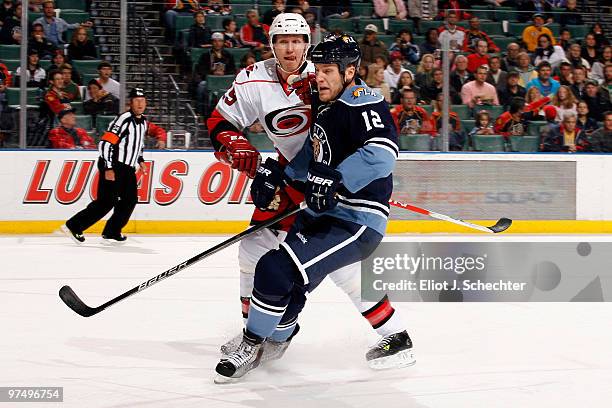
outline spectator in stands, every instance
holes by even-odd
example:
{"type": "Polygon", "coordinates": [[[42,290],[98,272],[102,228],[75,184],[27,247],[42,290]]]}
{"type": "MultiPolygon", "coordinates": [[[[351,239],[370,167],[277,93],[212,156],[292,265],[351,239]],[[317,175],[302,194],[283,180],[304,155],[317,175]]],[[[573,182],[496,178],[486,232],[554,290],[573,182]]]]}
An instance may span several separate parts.
{"type": "Polygon", "coordinates": [[[595,36],[593,33],[589,33],[585,36],[581,50],[581,57],[587,61],[591,66],[601,57],[600,52],[596,42],[595,36]]]}
{"type": "Polygon", "coordinates": [[[464,42],[465,38],[465,32],[463,28],[457,25],[458,19],[457,13],[453,11],[449,11],[446,20],[445,24],[438,28],[439,38],[440,45],[441,45],[446,37],[449,41],[449,49],[456,51],[460,51],[463,47],[464,42]]]}
{"type": "Polygon", "coordinates": [[[87,91],[91,98],[83,103],[83,108],[85,113],[91,115],[117,115],[119,112],[119,99],[103,89],[102,85],[95,79],[91,79],[87,85],[87,91]]]}
{"type": "Polygon", "coordinates": [[[501,70],[501,60],[499,56],[494,56],[489,58],[489,69],[486,81],[495,87],[498,93],[499,98],[499,89],[505,86],[507,77],[507,72],[501,70]]]}
{"type": "Polygon", "coordinates": [[[573,82],[570,88],[572,92],[576,97],[576,98],[580,100],[584,99],[586,89],[586,85],[587,75],[586,68],[580,66],[573,69],[573,75],[572,73],[573,82]]]}
{"type": "Polygon", "coordinates": [[[439,7],[438,18],[441,19],[453,12],[456,15],[457,21],[470,19],[472,16],[467,12],[465,10],[469,9],[469,3],[465,1],[461,0],[440,0],[438,7],[439,7]]]}
{"type": "Polygon", "coordinates": [[[518,56],[520,52],[520,46],[516,43],[512,42],[507,45],[506,51],[506,55],[502,58],[501,63],[501,67],[503,71],[510,72],[514,68],[518,67],[518,56]]]}
{"type": "Polygon", "coordinates": [[[223,0],[209,0],[207,6],[202,7],[206,14],[223,15],[227,15],[231,14],[231,7],[229,4],[225,4],[223,0]]]}
{"type": "Polygon", "coordinates": [[[111,63],[104,61],[99,64],[97,68],[99,75],[97,81],[102,85],[103,89],[110,93],[117,98],[120,98],[120,83],[116,81],[112,78],[113,70],[111,63]]]}
{"type": "Polygon", "coordinates": [[[368,72],[368,76],[366,82],[370,88],[382,95],[389,104],[391,101],[391,93],[389,84],[385,80],[385,71],[383,67],[379,65],[375,64],[370,64],[368,72]]]}
{"type": "Polygon", "coordinates": [[[565,53],[561,47],[557,45],[552,46],[551,38],[547,34],[543,34],[538,37],[538,46],[535,51],[534,56],[534,65],[537,66],[542,62],[545,61],[549,62],[552,68],[553,69],[557,68],[561,62],[565,59],[565,53]]]}
{"type": "Polygon", "coordinates": [[[81,101],[82,98],[79,86],[73,81],[72,76],[72,66],[66,63],[60,66],[59,69],[63,76],[63,86],[62,90],[65,96],[70,102],[77,101],[81,101]]]}
{"type": "Polygon", "coordinates": [[[559,75],[556,79],[560,82],[560,85],[564,85],[571,86],[573,83],[573,71],[572,67],[570,63],[566,61],[562,61],[559,65],[559,75]]]}
{"type": "Polygon", "coordinates": [[[468,61],[468,71],[473,74],[479,67],[484,65],[488,67],[489,63],[489,57],[487,53],[488,46],[486,40],[477,40],[476,52],[468,55],[467,57],[468,61]]]}
{"type": "Polygon", "coordinates": [[[8,87],[12,87],[12,77],[11,73],[8,68],[4,63],[0,61],[0,80],[2,80],[4,85],[8,87]]]}
{"type": "Polygon", "coordinates": [[[473,129],[468,133],[468,136],[470,141],[470,145],[472,145],[471,141],[474,135],[494,135],[493,122],[488,111],[483,110],[476,113],[475,119],[475,125],[473,129]]]}
{"type": "Polygon", "coordinates": [[[285,10],[285,0],[272,0],[272,8],[268,10],[264,13],[262,22],[265,24],[270,25],[274,19],[277,15],[283,13],[285,10]]]}
{"type": "Polygon", "coordinates": [[[513,136],[523,136],[527,134],[529,122],[523,114],[525,109],[525,100],[522,98],[513,98],[509,105],[509,110],[503,113],[496,119],[494,127],[494,133],[502,135],[506,138],[513,136]]]}
{"type": "MultiPolygon", "coordinates": [[[[466,140],[465,132],[461,132],[461,125],[459,117],[457,113],[453,111],[449,108],[449,121],[448,125],[449,133],[449,150],[454,151],[462,151],[466,140]]],[[[442,112],[443,106],[443,95],[441,92],[432,104],[433,106],[433,111],[431,117],[432,134],[439,136],[442,129],[442,122],[443,116],[442,112]]]]}
{"type": "Polygon", "coordinates": [[[572,44],[571,33],[567,28],[562,28],[560,31],[560,35],[557,42],[559,46],[561,46],[565,53],[566,52],[568,51],[570,45],[572,44]]]}
{"type": "MultiPolygon", "coordinates": [[[[537,121],[544,120],[546,116],[545,111],[545,104],[539,104],[533,108],[526,108],[524,114],[530,121],[537,121]]],[[[538,101],[543,99],[542,95],[540,91],[536,86],[531,88],[527,89],[526,96],[526,105],[531,106],[538,101]]],[[[554,121],[556,114],[556,109],[550,119],[550,120],[554,121]]],[[[548,103],[549,101],[545,102],[548,103]]]]}
{"type": "Polygon", "coordinates": [[[420,100],[420,88],[415,85],[412,72],[406,71],[401,74],[397,83],[395,87],[395,92],[392,93],[392,104],[397,104],[401,103],[401,99],[403,91],[407,90],[411,90],[415,93],[417,100],[420,100]]]}
{"type": "Polygon", "coordinates": [[[375,17],[386,18],[394,18],[400,20],[406,20],[407,12],[405,4],[403,0],[373,0],[374,11],[375,17]]]}
{"type": "Polygon", "coordinates": [[[76,120],[75,109],[71,107],[67,107],[60,111],[57,115],[59,122],[59,126],[50,130],[48,133],[48,137],[51,148],[58,149],[96,149],[96,143],[87,133],[84,129],[76,127],[76,120]]]}
{"type": "Polygon", "coordinates": [[[269,26],[265,24],[261,24],[259,21],[259,16],[257,10],[252,9],[247,11],[246,15],[247,19],[247,23],[240,29],[240,34],[241,42],[245,45],[257,49],[262,50],[268,46],[268,36],[269,26]]]}
{"type": "Polygon", "coordinates": [[[607,36],[604,31],[602,24],[598,22],[596,22],[593,26],[592,30],[590,31],[595,35],[597,46],[597,48],[602,48],[603,46],[610,45],[610,43],[607,36]]]}
{"type": "Polygon", "coordinates": [[[477,68],[475,76],[475,80],[469,82],[464,85],[461,90],[461,95],[462,103],[472,108],[482,105],[499,105],[499,102],[496,90],[494,86],[486,82],[488,72],[488,68],[485,64],[477,68]]]}
{"type": "Polygon", "coordinates": [[[589,149],[586,135],[576,126],[577,120],[575,113],[568,112],[564,114],[561,124],[551,127],[550,132],[548,132],[543,142],[543,151],[548,152],[574,152],[589,149]]]}
{"type": "Polygon", "coordinates": [[[12,16],[14,13],[14,6],[12,0],[3,0],[2,5],[0,5],[0,25],[8,18],[12,16]]]}
{"type": "MultiPolygon", "coordinates": [[[[438,0],[406,0],[407,5],[408,15],[412,18],[415,23],[416,28],[420,26],[420,20],[426,20],[428,21],[433,19],[437,16],[438,12],[438,0]]],[[[431,53],[432,51],[421,52],[424,53],[431,53]]]]}
{"type": "Polygon", "coordinates": [[[242,47],[240,40],[240,36],[237,30],[237,25],[235,21],[231,18],[227,18],[222,21],[224,31],[223,36],[224,34],[224,43],[226,48],[237,48],[242,47]]]}
{"type": "Polygon", "coordinates": [[[74,31],[69,45],[68,46],[68,55],[71,60],[93,60],[98,59],[98,56],[95,44],[92,40],[88,38],[88,29],[85,27],[79,27],[74,31]]]}
{"type": "Polygon", "coordinates": [[[532,87],[537,87],[543,96],[547,96],[552,95],[556,93],[560,86],[559,82],[555,80],[551,77],[552,71],[551,65],[546,61],[541,61],[537,68],[538,76],[530,81],[526,85],[527,90],[532,87]]]}
{"type": "MultiPolygon", "coordinates": [[[[329,18],[341,18],[343,19],[350,18],[351,14],[351,0],[318,0],[315,5],[319,7],[322,19],[321,24],[326,25],[329,18]]],[[[302,6],[303,12],[305,12],[310,9],[316,13],[316,10],[310,8],[306,0],[298,0],[298,5],[301,2],[306,3],[302,6]]]]}
{"type": "Polygon", "coordinates": [[[384,71],[384,75],[385,81],[389,86],[392,92],[396,92],[396,86],[398,82],[399,78],[402,73],[408,71],[402,67],[402,56],[399,51],[395,51],[390,53],[390,62],[387,67],[384,71]]]}
{"type": "Polygon", "coordinates": [[[538,44],[538,39],[541,34],[547,34],[551,40],[553,45],[555,45],[554,38],[552,33],[549,28],[544,26],[544,19],[543,15],[539,13],[535,13],[533,16],[533,24],[525,28],[522,35],[522,39],[526,47],[529,52],[534,52],[538,44]]]}
{"type": "Polygon", "coordinates": [[[389,49],[390,54],[396,51],[400,52],[404,60],[411,64],[415,64],[419,62],[420,56],[420,51],[418,46],[412,43],[413,39],[412,35],[409,30],[405,29],[401,29],[396,36],[396,41],[389,49]]]}
{"type": "Polygon", "coordinates": [[[458,94],[460,94],[463,86],[470,81],[474,80],[474,76],[467,70],[468,62],[467,58],[463,55],[458,55],[455,59],[455,68],[450,74],[450,85],[454,90],[458,94]]]}
{"type": "Polygon", "coordinates": [[[590,63],[586,59],[582,58],[581,54],[582,50],[579,44],[573,44],[569,46],[569,50],[566,54],[566,60],[575,68],[580,67],[584,67],[588,72],[590,69],[590,63]]]}
{"type": "Polygon", "coordinates": [[[570,25],[584,25],[581,13],[577,8],[577,0],[567,0],[565,8],[558,18],[558,22],[563,26],[570,25]]]}
{"type": "Polygon", "coordinates": [[[49,41],[45,37],[44,31],[42,25],[37,23],[32,25],[31,36],[28,42],[28,50],[32,50],[35,49],[38,53],[40,59],[50,59],[54,54],[56,47],[49,41]]]}
{"type": "Polygon", "coordinates": [[[57,47],[62,46],[64,43],[62,36],[65,31],[71,28],[75,29],[81,26],[90,27],[93,25],[90,21],[79,23],[68,24],[64,19],[55,17],[55,7],[53,1],[45,1],[43,4],[43,16],[35,20],[34,23],[40,23],[43,27],[47,39],[57,47]]]}
{"type": "Polygon", "coordinates": [[[432,131],[430,119],[426,111],[417,105],[417,96],[413,90],[407,89],[401,90],[401,104],[392,109],[391,113],[395,123],[397,130],[400,135],[411,134],[431,133],[432,131]]]}
{"type": "Polygon", "coordinates": [[[505,86],[501,86],[498,90],[498,95],[501,106],[502,104],[507,110],[510,105],[510,103],[514,98],[518,97],[523,98],[526,96],[526,92],[525,88],[519,85],[519,81],[520,77],[518,72],[514,71],[510,71],[507,75],[505,86]]]}
{"type": "Polygon", "coordinates": [[[177,16],[182,15],[190,15],[196,12],[201,8],[197,0],[176,0],[175,6],[171,9],[166,11],[164,18],[167,28],[166,35],[171,39],[173,39],[176,25],[176,20],[177,16]]]}
{"type": "MultiPolygon", "coordinates": [[[[44,88],[46,85],[46,71],[40,66],[38,53],[36,49],[28,50],[28,62],[26,70],[26,77],[27,87],[33,87],[44,88]]],[[[18,67],[15,72],[15,85],[16,87],[20,86],[20,82],[23,70],[22,71],[22,67],[18,67]]]]}
{"type": "Polygon", "coordinates": [[[595,152],[606,152],[604,153],[612,152],[612,112],[605,112],[604,119],[603,127],[593,132],[589,138],[589,144],[588,151],[595,152]]]}
{"type": "Polygon", "coordinates": [[[612,103],[608,91],[599,87],[597,81],[591,79],[586,82],[585,89],[585,93],[583,100],[587,103],[589,110],[589,117],[591,117],[597,121],[602,121],[604,116],[604,112],[612,110],[612,103]]]}
{"type": "Polygon", "coordinates": [[[591,74],[591,78],[597,80],[602,85],[605,81],[605,66],[612,64],[612,46],[605,46],[602,51],[599,59],[592,64],[591,74]]]}
{"type": "Polygon", "coordinates": [[[589,118],[589,113],[588,104],[584,101],[578,101],[577,106],[577,127],[579,128],[588,136],[599,127],[596,120],[590,117],[589,118]]]}
{"type": "Polygon", "coordinates": [[[561,122],[564,114],[570,112],[577,115],[577,108],[576,99],[574,95],[571,91],[569,87],[561,85],[558,90],[556,94],[552,98],[551,105],[555,106],[556,110],[556,115],[555,122],[561,122]]]}
{"type": "Polygon", "coordinates": [[[233,57],[228,51],[224,49],[224,38],[223,34],[217,32],[212,34],[212,47],[210,53],[203,53],[195,67],[194,80],[197,84],[196,93],[196,107],[200,113],[206,114],[208,96],[206,84],[207,77],[210,75],[231,75],[236,74],[236,69],[233,57]]]}
{"type": "Polygon", "coordinates": [[[254,54],[250,51],[244,55],[240,60],[240,67],[239,71],[257,62],[255,54],[254,54]]]}
{"type": "Polygon", "coordinates": [[[602,85],[601,86],[608,91],[609,94],[612,98],[612,63],[609,63],[605,66],[604,71],[604,80],[602,85]]]}
{"type": "Polygon", "coordinates": [[[202,11],[198,11],[193,14],[194,24],[190,27],[189,32],[188,43],[189,47],[194,48],[210,48],[212,45],[211,39],[212,33],[211,29],[205,25],[205,13],[202,11]]]}
{"type": "Polygon", "coordinates": [[[537,77],[537,72],[531,64],[529,55],[525,52],[520,52],[518,58],[518,66],[514,69],[519,73],[520,77],[519,84],[524,87],[533,79],[537,77]]]}
{"type": "Polygon", "coordinates": [[[49,77],[50,87],[43,97],[43,110],[42,114],[51,118],[53,118],[66,108],[71,108],[69,99],[64,94],[63,90],[64,82],[62,73],[58,70],[54,70],[50,72],[49,77]]]}
{"type": "Polygon", "coordinates": [[[431,28],[426,31],[425,37],[425,42],[419,46],[420,50],[420,54],[423,56],[427,54],[433,55],[440,48],[439,35],[437,29],[431,28]]]}
{"type": "Polygon", "coordinates": [[[435,60],[432,54],[423,55],[420,63],[417,69],[416,75],[415,82],[418,87],[422,89],[430,84],[432,80],[432,75],[435,64],[435,60]]]}
{"type": "Polygon", "coordinates": [[[375,62],[377,56],[383,56],[388,60],[388,53],[386,45],[381,41],[377,39],[378,27],[374,24],[367,24],[364,29],[364,36],[359,45],[362,53],[362,64],[366,64],[368,65],[375,62]]]}
{"type": "Polygon", "coordinates": [[[518,20],[523,23],[529,20],[530,11],[535,15],[540,15],[542,18],[542,23],[546,22],[550,23],[554,22],[551,17],[545,18],[545,14],[548,14],[550,16],[552,9],[549,3],[545,0],[516,0],[516,6],[520,9],[521,13],[519,13],[518,20]]]}
{"type": "Polygon", "coordinates": [[[21,2],[17,2],[13,10],[13,14],[8,16],[4,21],[0,31],[0,43],[5,44],[20,44],[21,40],[21,25],[22,7],[21,2]]]}
{"type": "Polygon", "coordinates": [[[478,17],[473,16],[469,21],[469,29],[466,31],[463,46],[463,52],[478,52],[477,47],[479,40],[484,40],[487,44],[487,52],[492,53],[496,53],[501,52],[499,48],[491,39],[486,33],[480,30],[480,21],[478,17]]]}
{"type": "MultiPolygon", "coordinates": [[[[442,93],[443,87],[443,74],[442,69],[434,67],[431,80],[428,84],[421,88],[420,93],[421,100],[427,104],[431,104],[437,98],[438,94],[442,93]]],[[[451,98],[456,95],[456,93],[453,88],[451,91],[451,98]]]]}

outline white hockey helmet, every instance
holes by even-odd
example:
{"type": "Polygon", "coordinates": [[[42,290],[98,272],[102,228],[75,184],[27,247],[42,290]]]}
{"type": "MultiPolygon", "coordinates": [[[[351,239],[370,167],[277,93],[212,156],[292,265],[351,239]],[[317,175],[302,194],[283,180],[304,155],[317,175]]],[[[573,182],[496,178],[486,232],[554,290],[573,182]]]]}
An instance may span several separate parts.
{"type": "Polygon", "coordinates": [[[311,32],[310,27],[301,14],[293,13],[281,13],[275,17],[269,28],[269,34],[270,46],[275,57],[276,58],[274,51],[274,36],[281,34],[306,35],[307,39],[308,46],[305,49],[302,59],[304,62],[311,40],[311,32]]]}

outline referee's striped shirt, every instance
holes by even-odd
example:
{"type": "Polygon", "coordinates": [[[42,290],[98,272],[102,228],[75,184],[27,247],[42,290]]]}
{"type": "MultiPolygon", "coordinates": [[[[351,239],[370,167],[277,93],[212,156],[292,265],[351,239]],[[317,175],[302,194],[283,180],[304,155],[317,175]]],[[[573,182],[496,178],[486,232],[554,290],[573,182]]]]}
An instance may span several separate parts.
{"type": "Polygon", "coordinates": [[[148,128],[148,122],[143,114],[138,119],[131,110],[117,116],[109,125],[108,129],[103,135],[99,144],[99,149],[101,156],[105,162],[105,167],[108,169],[112,168],[114,163],[119,162],[132,167],[137,167],[138,163],[144,160],[142,157],[145,139],[148,128]]]}

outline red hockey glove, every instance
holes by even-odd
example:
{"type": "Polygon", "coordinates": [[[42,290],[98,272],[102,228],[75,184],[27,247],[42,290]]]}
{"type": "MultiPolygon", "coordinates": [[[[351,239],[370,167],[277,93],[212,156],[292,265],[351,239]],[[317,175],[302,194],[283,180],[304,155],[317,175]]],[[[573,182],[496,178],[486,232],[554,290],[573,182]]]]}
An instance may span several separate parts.
{"type": "Polygon", "coordinates": [[[295,90],[297,96],[303,101],[305,105],[310,105],[312,101],[312,89],[316,87],[316,75],[313,73],[304,73],[299,76],[296,75],[288,78],[293,81],[288,84],[295,90]]]}
{"type": "Polygon", "coordinates": [[[215,157],[219,160],[230,164],[233,169],[246,173],[249,178],[254,178],[258,167],[261,161],[261,157],[256,148],[252,146],[244,136],[236,132],[228,131],[224,131],[217,134],[217,139],[225,148],[218,152],[215,152],[215,157]]]}

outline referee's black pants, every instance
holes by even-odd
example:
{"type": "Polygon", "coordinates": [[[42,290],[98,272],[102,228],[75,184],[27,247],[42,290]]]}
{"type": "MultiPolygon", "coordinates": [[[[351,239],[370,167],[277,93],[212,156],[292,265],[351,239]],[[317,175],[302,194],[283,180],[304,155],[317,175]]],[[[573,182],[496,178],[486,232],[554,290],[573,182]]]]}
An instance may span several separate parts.
{"type": "Polygon", "coordinates": [[[98,162],[99,177],[98,181],[97,198],[89,204],[86,208],[75,215],[66,222],[67,227],[71,230],[78,233],[82,232],[86,230],[102,218],[112,209],[114,210],[112,215],[107,222],[102,234],[108,236],[116,236],[121,234],[121,230],[127,223],[137,203],[137,181],[134,168],[130,166],[120,163],[115,163],[113,168],[115,175],[115,181],[110,181],[105,179],[104,161],[100,158],[98,162]]]}

